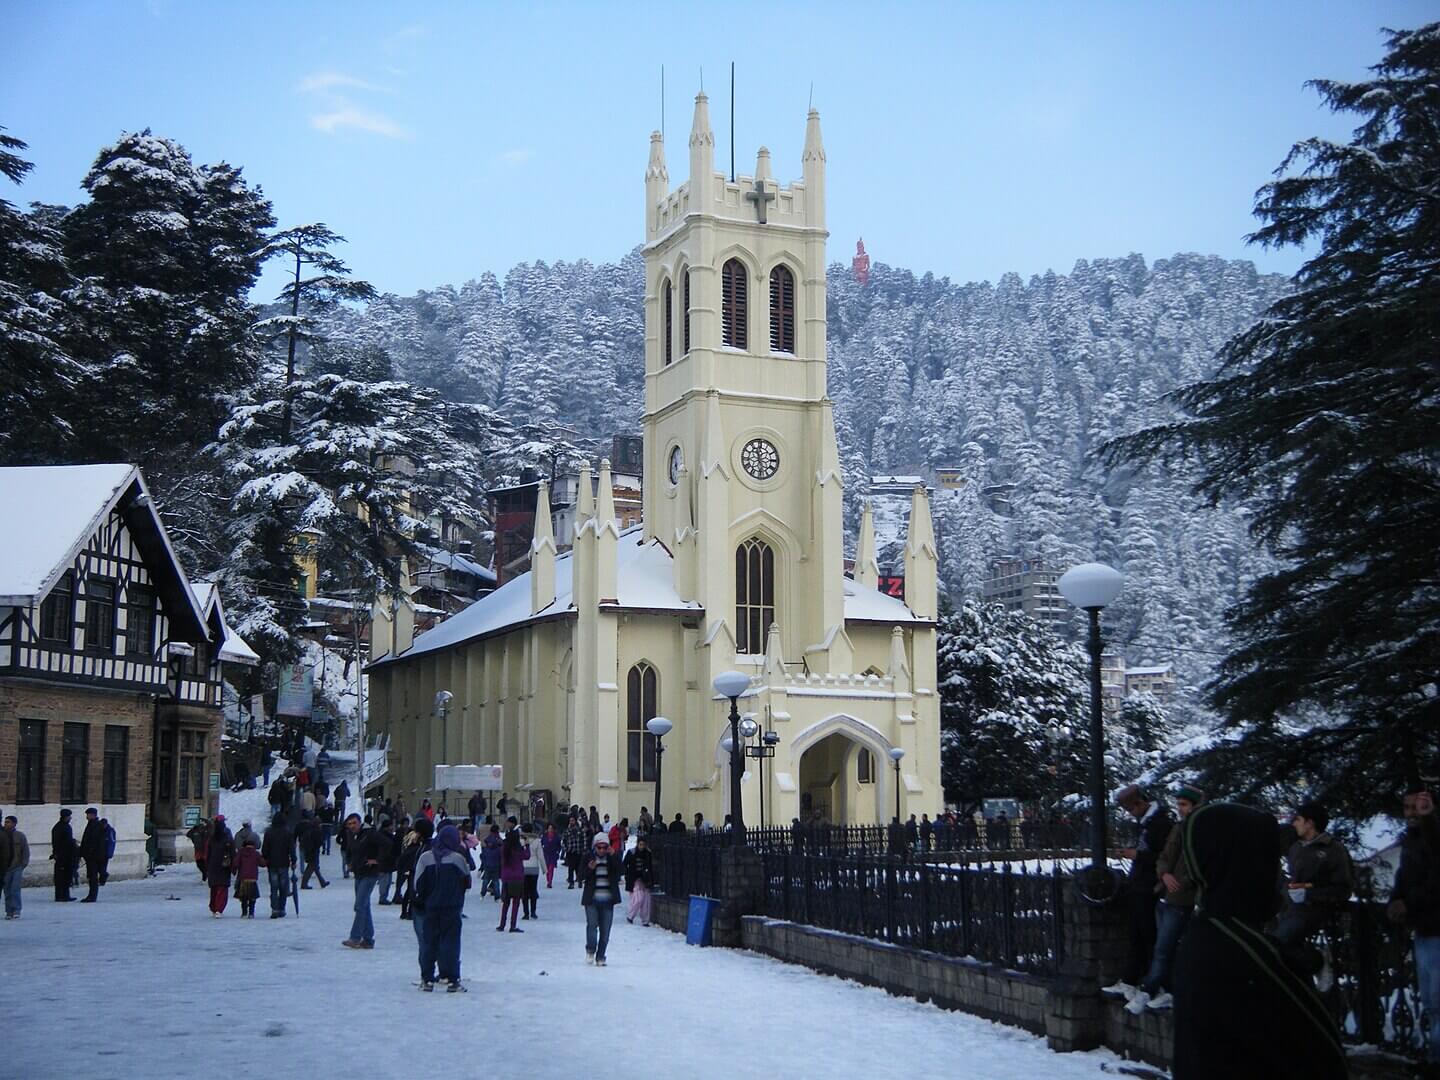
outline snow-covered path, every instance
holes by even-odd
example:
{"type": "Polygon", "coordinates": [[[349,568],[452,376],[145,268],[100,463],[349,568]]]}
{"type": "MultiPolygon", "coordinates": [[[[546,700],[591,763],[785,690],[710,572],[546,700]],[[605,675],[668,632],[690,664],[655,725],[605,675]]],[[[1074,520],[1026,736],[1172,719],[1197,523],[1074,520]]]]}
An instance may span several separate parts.
{"type": "Polygon", "coordinates": [[[419,993],[414,933],[395,907],[375,907],[377,947],[369,953],[344,949],[354,896],[333,855],[324,862],[334,884],[302,894],[300,918],[270,921],[263,895],[255,921],[241,920],[233,899],[222,921],[209,918],[205,891],[193,866],[173,867],[156,879],[111,884],[96,905],[54,905],[47,889],[26,889],[24,917],[0,924],[0,986],[6,1017],[0,1048],[0,1078],[221,1078],[259,1071],[284,1076],[457,1078],[500,1073],[527,1078],[786,1077],[860,1078],[961,1075],[978,1080],[1095,1078],[1110,1054],[1056,1055],[1028,1034],[748,953],[688,947],[680,935],[617,922],[606,969],[585,965],[579,891],[542,888],[538,922],[522,923],[525,934],[496,934],[497,904],[471,893],[461,960],[469,994],[419,993]]]}

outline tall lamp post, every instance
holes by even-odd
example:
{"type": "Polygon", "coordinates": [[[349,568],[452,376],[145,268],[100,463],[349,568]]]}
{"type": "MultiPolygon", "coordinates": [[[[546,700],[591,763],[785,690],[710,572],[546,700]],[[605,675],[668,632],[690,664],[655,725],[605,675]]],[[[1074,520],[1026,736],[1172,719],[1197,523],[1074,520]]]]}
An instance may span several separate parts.
{"type": "MultiPolygon", "coordinates": [[[[440,690],[434,695],[433,714],[438,715],[442,722],[442,740],[441,749],[442,763],[449,765],[448,756],[448,713],[450,703],[453,699],[453,694],[447,690],[440,690]]],[[[442,805],[448,805],[448,788],[442,790],[441,795],[442,805]]]]}
{"type": "Polygon", "coordinates": [[[730,728],[730,795],[732,822],[732,845],[743,846],[746,840],[742,806],[741,779],[743,772],[743,747],[739,730],[740,717],[737,700],[750,688],[750,677],[733,669],[718,674],[713,681],[714,690],[721,696],[730,700],[729,720],[730,728]]]}
{"type": "Polygon", "coordinates": [[[1073,566],[1059,579],[1058,588],[1070,604],[1087,612],[1089,621],[1090,685],[1090,743],[1091,873],[1097,880],[1103,877],[1107,864],[1105,781],[1104,774],[1104,740],[1101,671],[1102,645],[1099,613],[1118,596],[1124,584],[1123,574],[1111,567],[1097,562],[1073,566]]]}
{"type": "Polygon", "coordinates": [[[661,809],[661,788],[663,756],[663,739],[673,728],[672,721],[662,716],[657,716],[647,721],[646,728],[655,739],[655,748],[656,766],[654,803],[655,801],[655,822],[657,830],[664,827],[661,809]]]}
{"type": "Polygon", "coordinates": [[[897,746],[891,748],[888,752],[894,764],[895,776],[895,821],[898,827],[901,817],[901,787],[902,781],[901,762],[905,754],[904,748],[897,746]]]}

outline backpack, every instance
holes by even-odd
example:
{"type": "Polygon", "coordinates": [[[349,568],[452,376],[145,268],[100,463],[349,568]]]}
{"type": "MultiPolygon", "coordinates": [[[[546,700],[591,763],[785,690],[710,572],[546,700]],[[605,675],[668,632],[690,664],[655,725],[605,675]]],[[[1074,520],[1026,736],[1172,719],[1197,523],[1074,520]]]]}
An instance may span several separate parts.
{"type": "Polygon", "coordinates": [[[117,835],[115,829],[107,822],[105,826],[106,850],[107,859],[114,856],[117,843],[117,835]]]}

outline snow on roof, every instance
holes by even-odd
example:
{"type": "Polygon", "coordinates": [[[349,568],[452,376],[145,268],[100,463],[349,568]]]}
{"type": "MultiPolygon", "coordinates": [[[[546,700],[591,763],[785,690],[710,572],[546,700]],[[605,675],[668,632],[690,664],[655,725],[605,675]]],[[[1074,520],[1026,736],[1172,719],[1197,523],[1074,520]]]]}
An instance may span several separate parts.
{"type": "Polygon", "coordinates": [[[424,552],[430,564],[447,568],[471,575],[493,584],[497,579],[494,571],[464,554],[426,546],[420,549],[424,552]]]}
{"type": "MultiPolygon", "coordinates": [[[[495,634],[539,618],[551,617],[573,609],[573,552],[566,552],[555,559],[555,602],[538,614],[531,614],[530,572],[521,574],[432,629],[417,636],[411,649],[401,656],[406,659],[495,634]]],[[[681,600],[673,585],[673,558],[658,541],[645,542],[641,525],[622,531],[617,549],[617,607],[679,612],[703,610],[699,604],[681,600]]]]}
{"type": "Polygon", "coordinates": [[[1127,676],[1144,676],[1170,674],[1173,669],[1173,664],[1167,664],[1155,666],[1132,667],[1128,667],[1124,670],[1127,676]]]}
{"type": "MultiPolygon", "coordinates": [[[[416,637],[415,642],[399,659],[408,659],[500,633],[538,619],[553,617],[573,610],[572,551],[557,556],[555,576],[556,601],[540,613],[532,614],[529,572],[521,574],[442,623],[416,637]]],[[[641,524],[622,531],[617,549],[617,599],[618,608],[682,613],[703,611],[698,603],[681,599],[675,589],[673,555],[658,541],[645,542],[641,524]]],[[[873,589],[859,587],[848,578],[844,580],[844,613],[847,621],[871,621],[895,624],[921,622],[903,602],[873,589]]]]}
{"type": "Polygon", "coordinates": [[[222,632],[219,654],[221,661],[251,666],[259,665],[260,658],[247,643],[229,625],[225,615],[218,588],[211,582],[191,582],[191,591],[208,623],[213,609],[217,613],[222,632]]]}
{"type": "Polygon", "coordinates": [[[915,486],[924,484],[923,477],[916,475],[878,475],[871,478],[872,485],[902,485],[915,486]]]}
{"type": "Polygon", "coordinates": [[[920,621],[903,601],[885,594],[876,589],[861,586],[849,578],[843,581],[844,591],[844,616],[847,621],[870,621],[896,624],[920,621]]]}
{"type": "Polygon", "coordinates": [[[0,502],[9,521],[18,526],[0,533],[0,604],[27,604],[46,590],[70,563],[137,470],[126,463],[70,466],[43,466],[0,468],[0,502]]]}

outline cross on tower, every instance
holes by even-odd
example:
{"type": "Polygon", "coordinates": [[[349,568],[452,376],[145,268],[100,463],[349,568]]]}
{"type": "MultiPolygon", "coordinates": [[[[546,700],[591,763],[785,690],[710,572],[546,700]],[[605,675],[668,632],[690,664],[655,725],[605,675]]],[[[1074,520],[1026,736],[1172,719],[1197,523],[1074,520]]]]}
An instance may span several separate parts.
{"type": "Polygon", "coordinates": [[[767,223],[767,203],[776,199],[776,194],[767,190],[764,179],[756,179],[754,190],[745,193],[745,200],[755,202],[759,223],[763,224],[767,223]]]}

